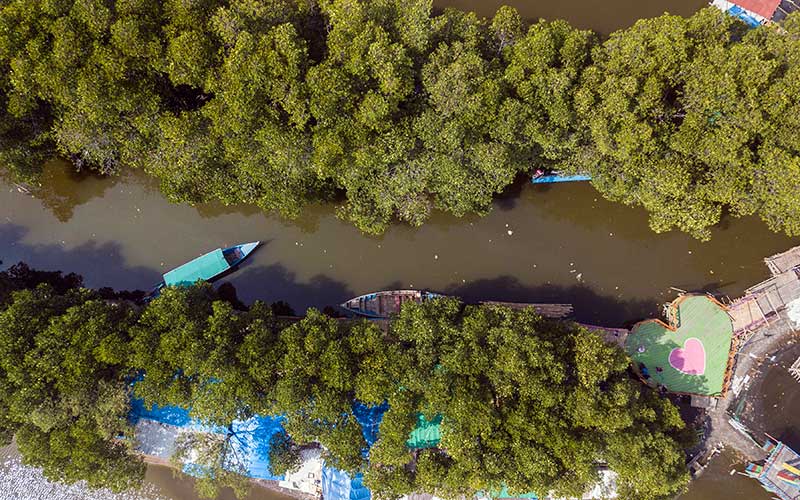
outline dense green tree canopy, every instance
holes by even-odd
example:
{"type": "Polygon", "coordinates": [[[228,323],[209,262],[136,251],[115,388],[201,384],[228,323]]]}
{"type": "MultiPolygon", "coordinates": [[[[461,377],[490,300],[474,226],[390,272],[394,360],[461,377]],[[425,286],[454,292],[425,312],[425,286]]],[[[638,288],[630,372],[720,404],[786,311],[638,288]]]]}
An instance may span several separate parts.
{"type": "Polygon", "coordinates": [[[32,182],[44,159],[60,153],[77,166],[111,174],[138,167],[158,179],[167,198],[179,202],[248,203],[295,218],[309,202],[336,201],[341,214],[367,233],[381,233],[395,220],[421,225],[435,207],[459,215],[489,211],[493,197],[520,176],[541,167],[593,174],[595,187],[607,198],[648,209],[654,230],[682,229],[704,239],[723,214],[759,215],[772,229],[800,235],[797,169],[798,64],[798,21],[791,16],[782,26],[750,30],[715,9],[705,9],[688,18],[666,15],[637,23],[602,40],[563,21],[526,23],[513,8],[502,7],[491,20],[453,9],[434,11],[430,0],[335,0],[203,1],[107,0],[6,0],[0,4],[0,161],[15,178],[32,182]]]}
{"type": "MultiPolygon", "coordinates": [[[[301,447],[320,445],[327,464],[352,472],[364,472],[367,485],[385,499],[423,490],[447,498],[506,488],[513,492],[578,496],[598,479],[598,467],[607,466],[618,473],[621,497],[639,500],[667,498],[682,490],[688,478],[684,463],[684,425],[674,405],[643,387],[628,372],[629,358],[617,347],[605,344],[599,336],[572,323],[546,320],[529,310],[518,311],[496,306],[465,306],[455,298],[406,305],[386,330],[374,322],[334,319],[311,309],[303,320],[276,317],[268,305],[257,302],[246,311],[236,311],[207,284],[165,289],[159,297],[139,307],[119,299],[103,300],[98,293],[79,287],[80,279],[18,267],[0,274],[0,286],[9,291],[0,305],[0,432],[5,441],[14,436],[24,459],[54,480],[87,480],[90,485],[124,489],[138,484],[143,474],[143,462],[132,453],[133,436],[128,417],[131,396],[143,397],[145,405],[175,405],[191,408],[192,417],[220,426],[255,415],[283,415],[285,432],[272,439],[275,470],[286,471],[296,467],[301,447]],[[368,405],[389,404],[370,452],[355,415],[356,401],[368,405]],[[441,440],[413,450],[406,442],[420,420],[441,421],[441,440]]],[[[234,434],[186,433],[177,444],[176,462],[192,458],[202,494],[213,496],[223,485],[245,492],[244,466],[237,468],[229,441],[234,434]]]]}
{"type": "Polygon", "coordinates": [[[505,486],[517,493],[535,492],[541,497],[553,490],[558,496],[581,496],[597,479],[597,464],[607,464],[618,473],[625,498],[648,499],[674,495],[686,482],[683,451],[675,440],[684,425],[673,405],[646,392],[627,373],[629,358],[618,348],[604,343],[600,337],[568,323],[555,323],[537,316],[532,310],[516,311],[501,307],[463,306],[453,298],[417,306],[405,307],[390,331],[402,346],[396,358],[394,393],[387,397],[390,407],[382,423],[380,438],[372,450],[367,482],[379,492],[387,488],[394,495],[419,490],[450,496],[477,491],[498,491],[505,486]],[[442,442],[435,448],[418,451],[412,458],[405,442],[416,423],[417,412],[429,418],[441,415],[442,442]],[[647,466],[656,466],[658,481],[652,481],[642,462],[633,459],[630,450],[644,447],[653,459],[647,466]],[[384,478],[395,474],[407,488],[394,489],[384,478]],[[412,478],[407,463],[414,461],[412,478]]]}
{"type": "Polygon", "coordinates": [[[798,235],[796,221],[797,199],[797,179],[792,170],[797,157],[796,122],[799,100],[785,93],[796,84],[796,56],[788,53],[797,49],[796,23],[787,24],[788,32],[763,27],[746,33],[735,21],[712,10],[704,10],[689,19],[668,15],[638,22],[630,29],[619,31],[594,50],[594,64],[585,71],[583,82],[576,96],[576,109],[585,121],[590,138],[579,157],[584,169],[591,172],[599,190],[613,199],[645,207],[651,214],[651,226],[658,231],[678,228],[703,238],[726,210],[737,216],[757,213],[774,229],[798,235]]]}
{"type": "Polygon", "coordinates": [[[127,420],[129,408],[128,387],[124,367],[129,327],[136,317],[127,304],[100,300],[92,291],[74,287],[60,295],[50,284],[42,284],[35,288],[13,292],[10,303],[0,314],[0,423],[5,439],[15,435],[17,445],[26,463],[42,468],[48,479],[70,482],[86,480],[91,487],[108,487],[118,492],[136,485],[143,478],[144,467],[140,459],[131,454],[132,429],[127,420]]]}

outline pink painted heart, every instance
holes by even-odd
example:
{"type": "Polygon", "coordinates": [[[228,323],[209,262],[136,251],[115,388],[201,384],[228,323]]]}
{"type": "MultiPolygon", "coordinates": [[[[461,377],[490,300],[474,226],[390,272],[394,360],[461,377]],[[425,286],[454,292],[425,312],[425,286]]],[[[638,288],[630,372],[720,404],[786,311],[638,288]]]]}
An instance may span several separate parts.
{"type": "Polygon", "coordinates": [[[677,370],[690,375],[703,375],[705,371],[706,360],[706,356],[703,344],[698,338],[690,338],[685,341],[683,348],[674,348],[669,355],[669,362],[671,366],[677,370]]]}

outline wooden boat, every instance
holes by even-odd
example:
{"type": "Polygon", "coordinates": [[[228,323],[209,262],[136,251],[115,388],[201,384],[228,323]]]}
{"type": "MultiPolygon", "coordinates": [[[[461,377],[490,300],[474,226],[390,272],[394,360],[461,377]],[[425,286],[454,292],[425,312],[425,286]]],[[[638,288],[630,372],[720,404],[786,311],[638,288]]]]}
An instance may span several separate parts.
{"type": "Polygon", "coordinates": [[[345,310],[353,314],[375,319],[386,319],[392,315],[400,312],[403,304],[410,302],[420,303],[438,297],[444,297],[444,295],[422,290],[393,290],[389,291],[381,291],[363,295],[353,298],[339,306],[345,310]]]}
{"type": "Polygon", "coordinates": [[[218,248],[192,260],[164,274],[162,282],[156,286],[152,293],[153,297],[162,288],[166,286],[190,286],[199,280],[210,281],[218,277],[241,263],[257,248],[261,242],[257,241],[237,245],[223,249],[218,248]]]}

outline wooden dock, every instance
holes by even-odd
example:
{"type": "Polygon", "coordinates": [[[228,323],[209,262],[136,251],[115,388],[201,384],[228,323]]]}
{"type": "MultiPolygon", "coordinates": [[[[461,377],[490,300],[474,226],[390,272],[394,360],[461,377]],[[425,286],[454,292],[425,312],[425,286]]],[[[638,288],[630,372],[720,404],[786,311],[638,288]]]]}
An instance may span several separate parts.
{"type": "Polygon", "coordinates": [[[738,333],[747,332],[766,325],[791,303],[800,299],[800,245],[781,253],[763,259],[772,276],[765,280],[748,288],[743,296],[733,301],[727,306],[734,326],[734,332],[738,333]]]}
{"type": "Polygon", "coordinates": [[[541,316],[553,319],[562,319],[570,316],[573,312],[573,304],[557,304],[535,303],[502,302],[498,301],[482,301],[478,304],[485,305],[493,305],[502,306],[517,310],[529,308],[533,308],[541,316]]]}
{"type": "Polygon", "coordinates": [[[800,266],[800,246],[798,246],[766,258],[764,260],[773,277],[800,266]]]}
{"type": "Polygon", "coordinates": [[[624,349],[625,341],[630,332],[628,329],[607,327],[581,323],[576,323],[579,325],[601,335],[605,342],[616,345],[624,349]]]}

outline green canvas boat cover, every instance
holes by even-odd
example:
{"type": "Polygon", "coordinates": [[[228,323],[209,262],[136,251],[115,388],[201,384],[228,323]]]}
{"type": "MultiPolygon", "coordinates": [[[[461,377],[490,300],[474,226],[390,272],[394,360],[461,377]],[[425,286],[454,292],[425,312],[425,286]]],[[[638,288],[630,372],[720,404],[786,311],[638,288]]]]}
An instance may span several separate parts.
{"type": "Polygon", "coordinates": [[[500,492],[496,491],[490,492],[490,497],[494,499],[523,498],[521,499],[537,500],[537,496],[533,493],[516,494],[514,495],[510,494],[506,486],[504,486],[500,492]]]}
{"type": "Polygon", "coordinates": [[[441,439],[441,433],[440,429],[442,416],[438,415],[429,421],[421,414],[417,414],[417,425],[411,433],[409,438],[406,443],[409,448],[418,449],[432,448],[437,446],[441,439]]]}
{"type": "Polygon", "coordinates": [[[194,284],[197,280],[208,280],[231,267],[224,257],[221,249],[216,249],[176,268],[163,275],[165,284],[169,286],[186,286],[194,284]]]}

